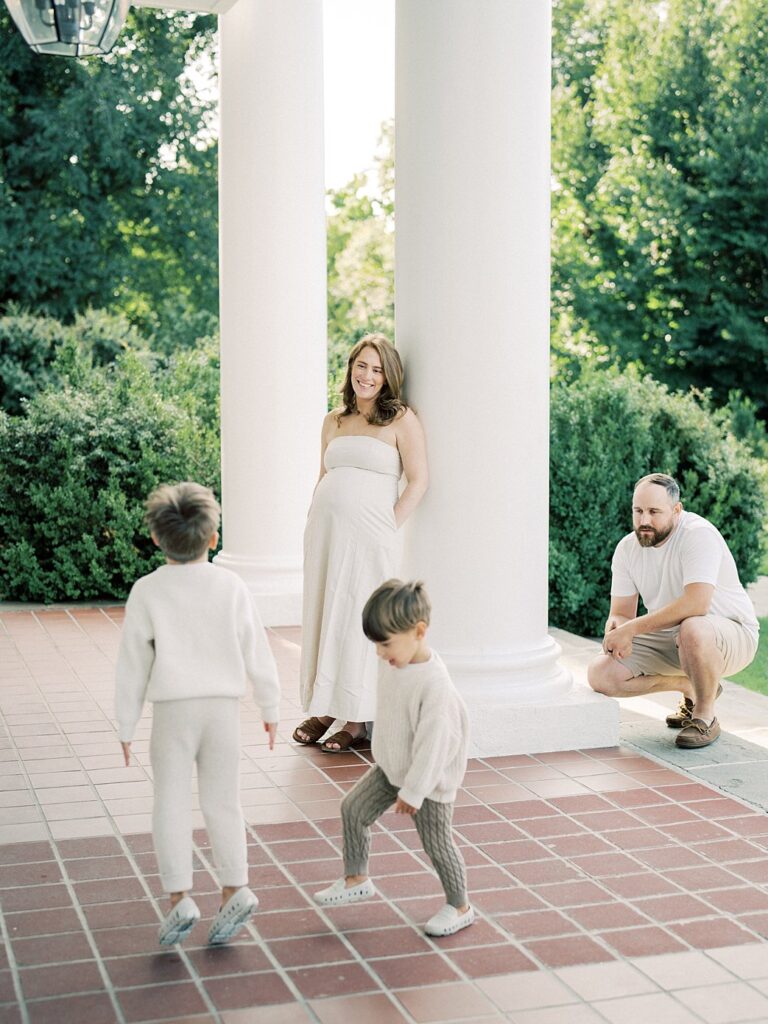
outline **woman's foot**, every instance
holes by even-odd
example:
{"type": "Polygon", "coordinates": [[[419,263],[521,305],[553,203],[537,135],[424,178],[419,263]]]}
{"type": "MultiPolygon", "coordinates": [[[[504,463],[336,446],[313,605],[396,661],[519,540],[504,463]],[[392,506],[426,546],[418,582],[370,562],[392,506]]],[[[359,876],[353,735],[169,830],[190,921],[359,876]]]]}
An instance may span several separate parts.
{"type": "Polygon", "coordinates": [[[317,716],[304,720],[295,730],[292,737],[295,741],[305,745],[310,745],[316,743],[333,723],[335,719],[331,716],[317,716]]]}
{"type": "Polygon", "coordinates": [[[340,752],[346,750],[355,742],[364,738],[366,734],[366,724],[363,722],[346,722],[342,729],[326,740],[322,745],[322,749],[331,752],[340,752]],[[342,736],[341,733],[346,733],[346,736],[342,736]]]}
{"type": "Polygon", "coordinates": [[[319,905],[328,907],[346,905],[368,899],[376,894],[373,884],[367,876],[357,875],[339,879],[330,886],[313,894],[314,901],[319,905]]]}
{"type": "Polygon", "coordinates": [[[459,909],[447,904],[426,923],[424,930],[426,934],[435,937],[445,937],[453,934],[471,925],[475,919],[474,909],[469,904],[459,909]]]}

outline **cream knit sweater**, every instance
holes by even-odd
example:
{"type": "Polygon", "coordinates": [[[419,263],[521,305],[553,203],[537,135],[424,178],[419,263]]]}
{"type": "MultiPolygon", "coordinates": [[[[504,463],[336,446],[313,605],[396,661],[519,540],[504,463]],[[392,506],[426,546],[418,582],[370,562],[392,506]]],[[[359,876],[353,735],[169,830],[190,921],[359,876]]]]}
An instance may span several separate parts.
{"type": "Polygon", "coordinates": [[[242,697],[246,691],[246,680],[250,680],[264,722],[278,721],[280,690],[276,667],[260,617],[244,582],[235,573],[206,561],[177,565],[164,565],[135,583],[128,598],[117,665],[115,706],[120,741],[131,742],[145,700],[156,702],[209,697],[242,697]]]}
{"type": "Polygon", "coordinates": [[[425,798],[444,803],[454,801],[465,772],[469,737],[469,725],[466,706],[452,682],[440,657],[433,651],[428,662],[412,664],[400,669],[380,662],[372,750],[374,759],[392,785],[399,788],[399,797],[418,810],[425,798]]]}

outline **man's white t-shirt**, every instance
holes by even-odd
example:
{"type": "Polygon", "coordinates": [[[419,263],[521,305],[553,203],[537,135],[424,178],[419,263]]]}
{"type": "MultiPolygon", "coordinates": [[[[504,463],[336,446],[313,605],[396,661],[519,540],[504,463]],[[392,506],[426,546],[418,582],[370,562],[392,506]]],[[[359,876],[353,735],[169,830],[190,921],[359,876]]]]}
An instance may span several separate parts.
{"type": "Polygon", "coordinates": [[[740,581],[734,559],[723,537],[711,523],[697,514],[683,511],[668,539],[658,547],[642,547],[633,531],[618,543],[613,557],[611,596],[628,597],[639,594],[648,613],[655,611],[682,597],[685,586],[694,583],[706,583],[715,587],[709,614],[722,616],[742,624],[757,638],[759,626],[751,601],[740,581]]]}

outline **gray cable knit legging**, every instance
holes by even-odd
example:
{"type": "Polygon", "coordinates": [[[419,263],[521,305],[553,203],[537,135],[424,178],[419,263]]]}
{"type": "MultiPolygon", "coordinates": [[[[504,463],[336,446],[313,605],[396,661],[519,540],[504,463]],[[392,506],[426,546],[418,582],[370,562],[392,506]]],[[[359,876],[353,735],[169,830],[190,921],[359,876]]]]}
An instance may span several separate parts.
{"type": "MultiPolygon", "coordinates": [[[[378,766],[374,765],[345,796],[341,805],[345,875],[367,875],[370,844],[370,826],[395,802],[399,790],[390,783],[385,774],[378,766]]],[[[451,830],[454,803],[442,803],[426,799],[414,816],[414,821],[425,851],[429,857],[442,883],[449,904],[457,909],[467,904],[465,865],[461,856],[453,841],[451,830]]]]}

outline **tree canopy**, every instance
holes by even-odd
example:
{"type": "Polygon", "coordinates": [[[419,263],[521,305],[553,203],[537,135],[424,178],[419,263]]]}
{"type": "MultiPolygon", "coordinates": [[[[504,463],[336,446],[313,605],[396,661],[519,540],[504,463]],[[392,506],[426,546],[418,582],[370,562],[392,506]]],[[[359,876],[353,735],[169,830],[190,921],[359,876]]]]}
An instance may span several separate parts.
{"type": "Polygon", "coordinates": [[[768,411],[768,148],[768,5],[756,0],[562,0],[556,5],[553,105],[553,332],[555,349],[569,362],[591,353],[606,362],[636,363],[673,386],[708,388],[721,405],[737,387],[751,396],[764,417],[768,411]]]}
{"type": "Polygon", "coordinates": [[[214,73],[209,58],[217,22],[214,16],[133,9],[113,54],[102,59],[76,60],[37,55],[26,46],[4,6],[0,10],[0,313],[13,304],[66,321],[90,307],[120,310],[148,329],[157,329],[159,319],[217,311],[217,207],[215,97],[203,84],[214,73]],[[202,64],[206,74],[194,72],[202,64]]]}

